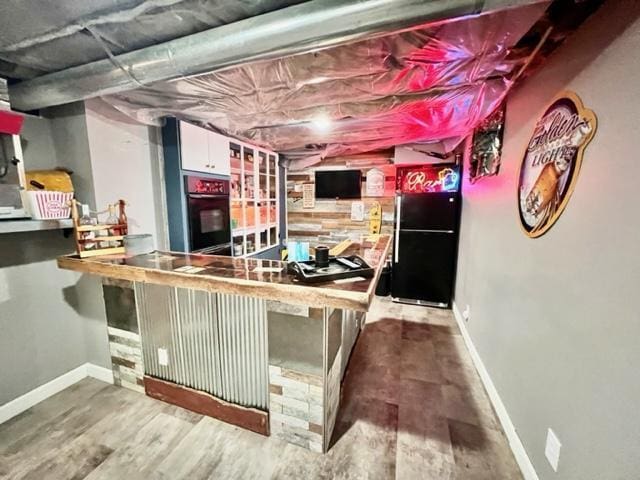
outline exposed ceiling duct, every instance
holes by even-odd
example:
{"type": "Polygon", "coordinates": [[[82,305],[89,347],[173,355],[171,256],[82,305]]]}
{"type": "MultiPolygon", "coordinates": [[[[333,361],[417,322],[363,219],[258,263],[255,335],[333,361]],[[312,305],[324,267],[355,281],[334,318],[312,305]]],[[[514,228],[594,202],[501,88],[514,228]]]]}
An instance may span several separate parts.
{"type": "MultiPolygon", "coordinates": [[[[156,82],[191,76],[253,61],[275,58],[310,50],[338,45],[390,31],[396,31],[422,23],[475,14],[491,9],[531,2],[508,0],[436,0],[428,2],[424,0],[313,0],[137,50],[119,55],[110,54],[109,58],[43,75],[11,85],[10,92],[14,109],[31,110],[133,89],[156,82]]],[[[88,25],[87,29],[98,43],[102,40],[88,25]]],[[[109,45],[104,41],[104,47],[108,49],[109,45]]]]}

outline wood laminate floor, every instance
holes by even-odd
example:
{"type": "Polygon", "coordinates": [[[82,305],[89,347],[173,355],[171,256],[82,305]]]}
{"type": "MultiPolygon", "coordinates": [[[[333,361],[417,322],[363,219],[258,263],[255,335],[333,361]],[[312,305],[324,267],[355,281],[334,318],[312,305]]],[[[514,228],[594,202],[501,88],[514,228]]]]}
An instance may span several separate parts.
{"type": "Polygon", "coordinates": [[[400,305],[376,299],[352,357],[345,381],[343,398],[331,450],[324,456],[220,422],[144,396],[140,394],[90,379],[85,379],[0,426],[0,479],[164,479],[376,479],[497,480],[522,478],[466,349],[450,311],[400,305]]]}

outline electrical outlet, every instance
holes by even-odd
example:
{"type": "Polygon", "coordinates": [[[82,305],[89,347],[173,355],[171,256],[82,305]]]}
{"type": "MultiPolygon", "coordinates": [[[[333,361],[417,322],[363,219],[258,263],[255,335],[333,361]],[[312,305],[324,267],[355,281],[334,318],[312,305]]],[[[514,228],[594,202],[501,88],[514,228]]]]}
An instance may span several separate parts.
{"type": "Polygon", "coordinates": [[[467,304],[465,309],[462,313],[463,319],[467,322],[469,321],[470,317],[470,305],[467,304]]]}
{"type": "Polygon", "coordinates": [[[557,472],[560,453],[560,450],[562,445],[554,432],[549,428],[547,434],[545,449],[545,455],[551,466],[555,472],[557,472]]]}
{"type": "Polygon", "coordinates": [[[164,348],[158,348],[158,363],[162,366],[168,366],[169,361],[168,358],[168,353],[166,349],[164,348]]]}

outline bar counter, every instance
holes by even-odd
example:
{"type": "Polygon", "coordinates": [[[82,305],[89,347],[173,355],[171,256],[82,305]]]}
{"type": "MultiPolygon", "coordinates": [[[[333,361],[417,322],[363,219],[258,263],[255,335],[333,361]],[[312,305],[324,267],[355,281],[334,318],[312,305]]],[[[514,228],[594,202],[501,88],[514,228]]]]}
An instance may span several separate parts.
{"type": "Polygon", "coordinates": [[[361,330],[389,250],[390,236],[380,235],[350,246],[342,255],[359,255],[375,270],[372,278],[352,278],[310,285],[301,283],[292,275],[286,274],[286,262],[165,252],[134,256],[106,256],[81,259],[74,255],[58,257],[58,267],[103,277],[103,288],[114,383],[150,396],[233,424],[266,435],[274,435],[283,440],[317,452],[326,452],[329,447],[339,405],[341,384],[350,356],[361,330]]]}
{"type": "Polygon", "coordinates": [[[360,243],[351,245],[342,255],[360,255],[375,271],[373,278],[366,279],[328,282],[310,285],[301,283],[286,271],[286,262],[254,259],[239,259],[223,256],[202,255],[171,252],[158,252],[130,257],[122,255],[114,255],[81,259],[76,255],[61,256],[57,260],[59,268],[116,279],[214,292],[242,295],[316,307],[331,307],[367,311],[373,297],[376,285],[389,250],[390,240],[389,235],[381,235],[372,241],[364,240],[360,243]]]}

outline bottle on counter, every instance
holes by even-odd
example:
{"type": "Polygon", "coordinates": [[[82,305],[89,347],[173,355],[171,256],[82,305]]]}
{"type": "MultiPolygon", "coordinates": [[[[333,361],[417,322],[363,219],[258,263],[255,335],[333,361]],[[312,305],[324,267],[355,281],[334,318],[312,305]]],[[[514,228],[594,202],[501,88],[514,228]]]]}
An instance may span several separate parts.
{"type": "MultiPolygon", "coordinates": [[[[115,212],[116,205],[108,204],[108,216],[105,223],[108,225],[119,225],[119,219],[115,212]]],[[[109,235],[120,235],[121,233],[120,228],[109,228],[109,235]]],[[[120,244],[116,241],[110,241],[112,242],[107,242],[107,246],[112,247],[116,247],[120,244]]]]}
{"type": "MultiPolygon", "coordinates": [[[[125,204],[124,200],[120,200],[117,205],[118,213],[118,223],[125,225],[128,223],[128,219],[125,210],[125,204]]],[[[126,233],[126,231],[124,232],[120,232],[121,234],[126,233]]]]}
{"type": "MultiPolygon", "coordinates": [[[[78,224],[82,226],[90,226],[97,225],[97,219],[91,217],[88,204],[81,204],[82,215],[78,221],[78,224]]],[[[95,242],[87,241],[95,238],[95,231],[88,231],[86,232],[82,232],[82,239],[85,240],[84,245],[84,250],[89,250],[95,248],[96,244],[95,242]]]]}

